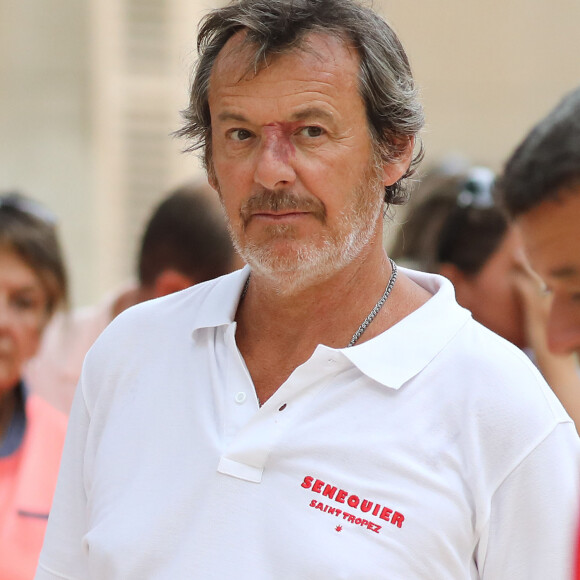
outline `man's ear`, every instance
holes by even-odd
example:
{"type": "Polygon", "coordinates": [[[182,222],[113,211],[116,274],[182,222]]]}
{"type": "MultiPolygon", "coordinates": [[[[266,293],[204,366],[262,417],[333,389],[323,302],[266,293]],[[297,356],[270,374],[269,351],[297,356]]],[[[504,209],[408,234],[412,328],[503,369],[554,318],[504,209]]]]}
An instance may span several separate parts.
{"type": "Polygon", "coordinates": [[[398,181],[408,170],[412,161],[415,142],[415,137],[408,137],[400,142],[401,147],[399,155],[396,160],[389,162],[383,162],[383,185],[388,186],[392,185],[398,181]]]}
{"type": "Polygon", "coordinates": [[[214,189],[219,195],[219,187],[216,176],[213,164],[210,159],[207,163],[207,180],[212,189],[214,189]]]}
{"type": "Polygon", "coordinates": [[[212,171],[211,173],[208,171],[207,177],[209,185],[210,185],[212,189],[219,193],[218,185],[217,184],[217,180],[215,179],[215,175],[212,171]]]}
{"type": "Polygon", "coordinates": [[[156,279],[154,283],[154,297],[161,297],[184,289],[193,285],[197,282],[188,276],[170,268],[169,270],[164,270],[156,279]]]}

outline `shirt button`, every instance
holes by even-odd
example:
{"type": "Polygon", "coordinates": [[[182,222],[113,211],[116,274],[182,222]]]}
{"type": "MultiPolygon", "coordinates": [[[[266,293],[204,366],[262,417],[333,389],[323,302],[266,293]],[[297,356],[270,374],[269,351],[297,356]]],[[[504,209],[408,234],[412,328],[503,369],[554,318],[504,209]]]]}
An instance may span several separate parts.
{"type": "Polygon", "coordinates": [[[235,396],[235,399],[236,403],[241,404],[242,404],[245,402],[246,398],[246,393],[242,392],[238,392],[235,396]]]}

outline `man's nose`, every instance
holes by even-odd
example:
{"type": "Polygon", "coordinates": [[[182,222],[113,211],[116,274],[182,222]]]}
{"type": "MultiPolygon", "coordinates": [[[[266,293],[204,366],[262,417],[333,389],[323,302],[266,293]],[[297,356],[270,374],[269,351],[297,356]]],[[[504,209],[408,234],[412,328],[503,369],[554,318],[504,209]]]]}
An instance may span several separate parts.
{"type": "Polygon", "coordinates": [[[550,312],[548,326],[548,345],[550,350],[557,354],[569,354],[573,352],[580,352],[580,305],[574,303],[570,303],[569,299],[561,299],[555,295],[550,312]]]}
{"type": "Polygon", "coordinates": [[[267,189],[272,190],[283,187],[287,187],[292,185],[296,179],[296,175],[293,163],[295,158],[294,153],[294,149],[289,137],[283,134],[276,132],[266,132],[258,149],[254,176],[255,182],[267,189]]]}

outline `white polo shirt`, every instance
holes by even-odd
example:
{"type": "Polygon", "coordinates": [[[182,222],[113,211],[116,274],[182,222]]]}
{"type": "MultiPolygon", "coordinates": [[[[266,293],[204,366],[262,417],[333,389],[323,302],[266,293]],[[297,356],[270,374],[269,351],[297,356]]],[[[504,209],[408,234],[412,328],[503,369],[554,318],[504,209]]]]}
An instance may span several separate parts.
{"type": "Polygon", "coordinates": [[[572,422],[525,355],[472,320],[468,312],[456,305],[451,284],[441,277],[404,271],[434,295],[424,306],[378,337],[351,348],[335,349],[320,345],[260,409],[252,382],[235,342],[235,310],[248,269],[130,309],[113,322],[89,352],[73,408],[59,483],[36,579],[169,580],[195,579],[302,580],[352,579],[439,580],[478,578],[489,580],[568,580],[577,512],[580,443],[572,422]]]}

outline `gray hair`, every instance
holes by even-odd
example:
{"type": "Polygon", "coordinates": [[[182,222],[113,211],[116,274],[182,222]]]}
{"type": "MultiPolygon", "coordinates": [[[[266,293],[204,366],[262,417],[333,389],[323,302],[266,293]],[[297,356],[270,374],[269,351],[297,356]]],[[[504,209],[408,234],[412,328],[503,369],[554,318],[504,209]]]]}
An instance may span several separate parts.
{"type": "Polygon", "coordinates": [[[67,305],[68,297],[68,285],[66,268],[57,233],[55,216],[46,208],[38,202],[22,195],[17,192],[9,192],[5,194],[0,193],[0,249],[16,253],[34,272],[40,281],[46,295],[47,303],[47,313],[50,317],[59,307],[67,305]]]}
{"type": "Polygon", "coordinates": [[[537,124],[516,149],[507,162],[498,184],[498,191],[502,198],[502,202],[512,217],[516,217],[525,213],[547,200],[556,199],[560,194],[562,189],[580,184],[580,86],[570,93],[542,120],[537,124]]]}
{"type": "MultiPolygon", "coordinates": [[[[397,36],[387,23],[372,10],[351,0],[239,0],[224,7],[213,10],[201,20],[197,43],[199,58],[192,81],[189,106],[182,112],[185,124],[175,135],[189,139],[188,151],[201,150],[206,170],[211,171],[211,120],[208,99],[211,72],[219,53],[229,39],[240,30],[246,31],[245,42],[254,48],[254,57],[250,67],[257,73],[273,57],[302,47],[306,36],[312,33],[334,34],[354,46],[360,58],[359,84],[372,140],[381,159],[386,162],[396,161],[406,148],[409,138],[416,138],[424,123],[423,111],[418,99],[408,58],[397,36]]],[[[423,149],[420,142],[410,166],[404,176],[396,183],[385,188],[385,202],[389,204],[403,204],[407,197],[403,184],[404,180],[412,175],[423,156],[423,149]]]]}

